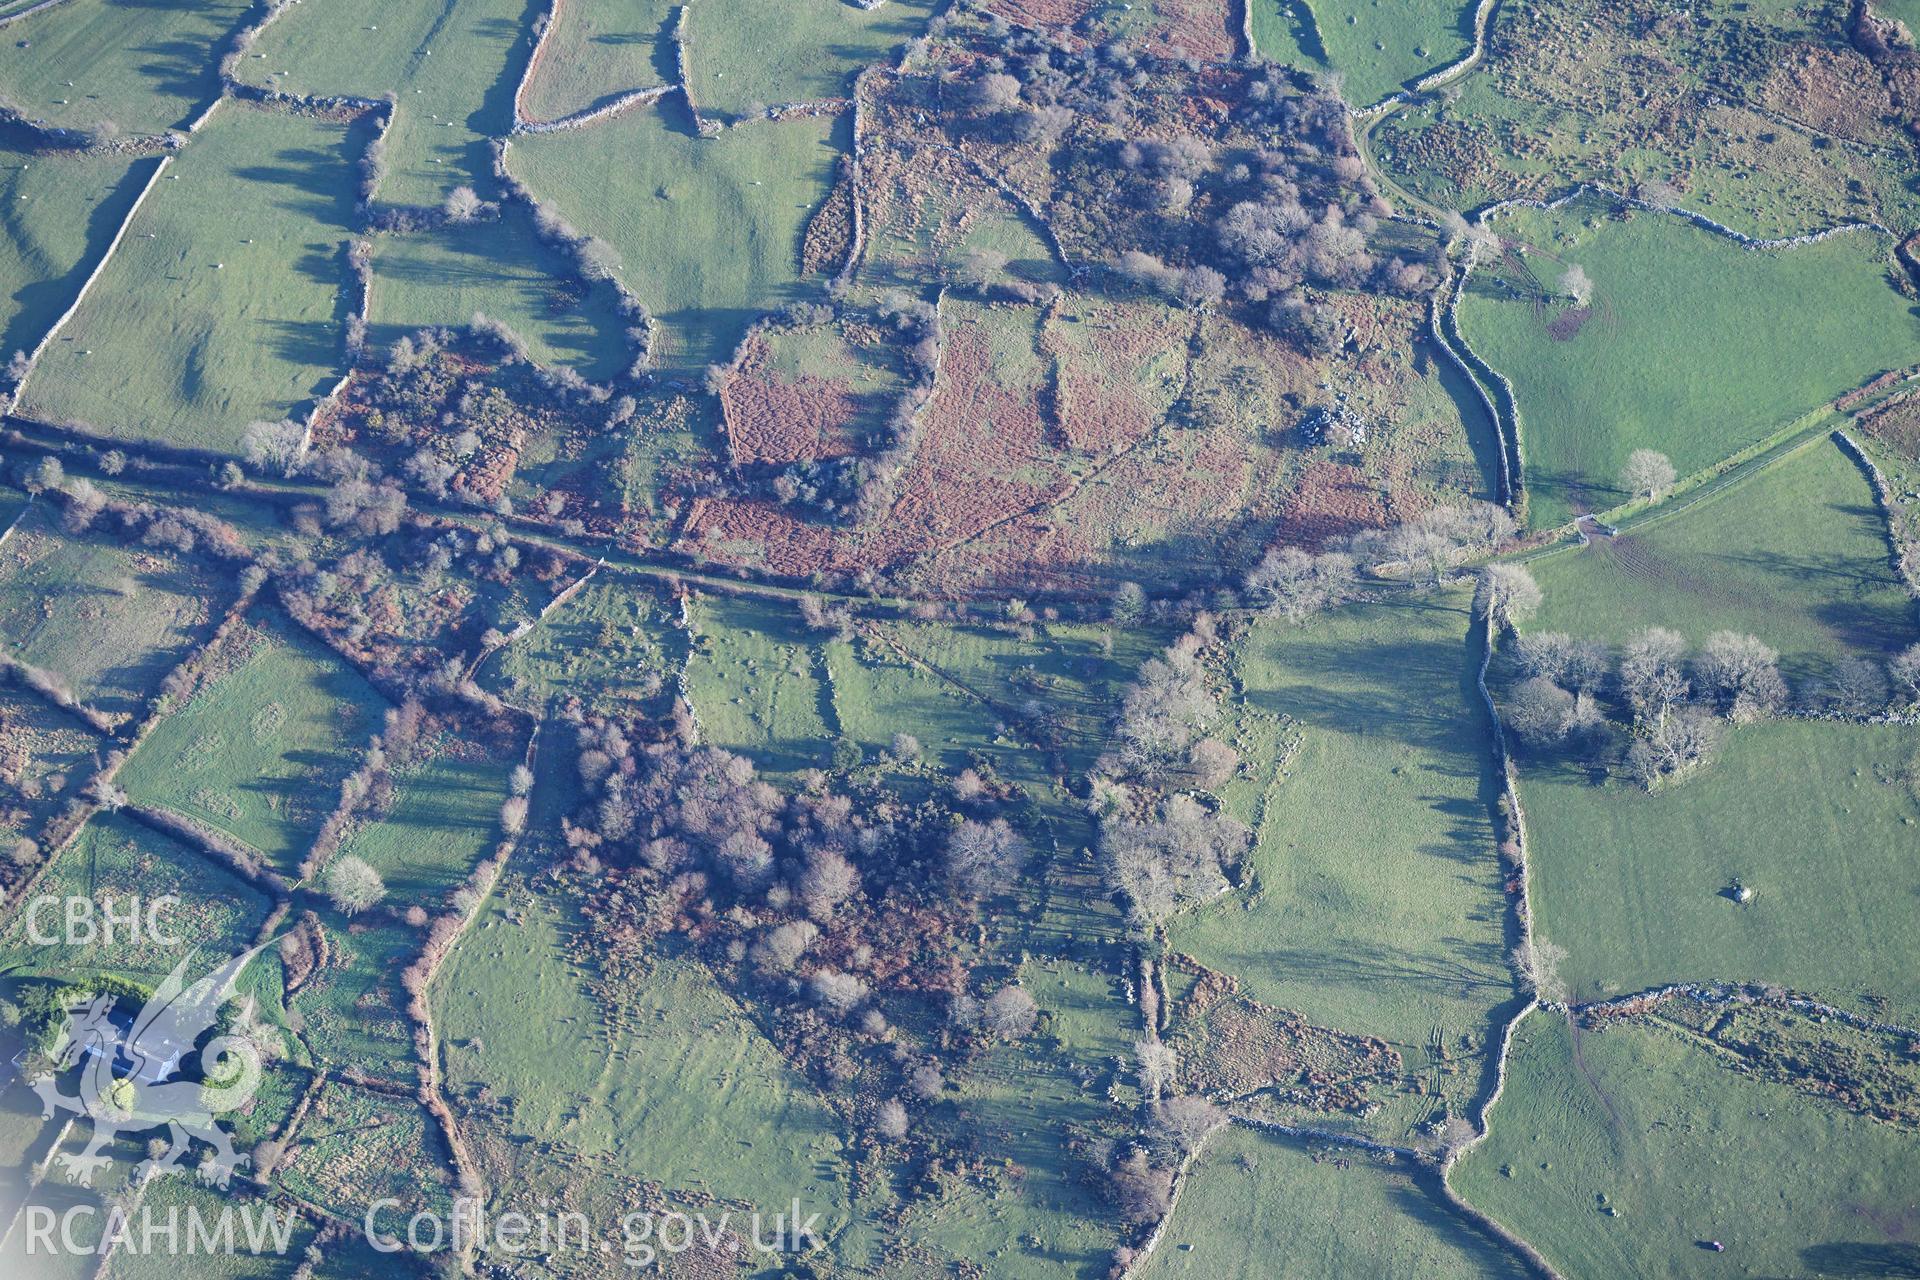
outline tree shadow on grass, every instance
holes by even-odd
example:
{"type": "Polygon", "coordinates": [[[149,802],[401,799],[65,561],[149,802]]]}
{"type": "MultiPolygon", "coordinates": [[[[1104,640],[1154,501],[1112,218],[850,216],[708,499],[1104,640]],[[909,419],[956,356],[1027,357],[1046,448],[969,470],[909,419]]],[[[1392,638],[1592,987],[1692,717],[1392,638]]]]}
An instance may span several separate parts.
{"type": "Polygon", "coordinates": [[[10,295],[18,307],[0,338],[0,350],[9,353],[32,348],[78,291],[79,285],[91,271],[118,230],[135,198],[150,178],[159,160],[134,163],[87,216],[85,251],[71,269],[57,278],[35,280],[24,284],[10,295]]]}
{"type": "Polygon", "coordinates": [[[1859,1242],[1829,1242],[1804,1248],[1801,1253],[1802,1262],[1814,1273],[1839,1277],[1869,1277],[1878,1280],[1920,1280],[1920,1245],[1902,1243],[1878,1244],[1859,1242]]]}

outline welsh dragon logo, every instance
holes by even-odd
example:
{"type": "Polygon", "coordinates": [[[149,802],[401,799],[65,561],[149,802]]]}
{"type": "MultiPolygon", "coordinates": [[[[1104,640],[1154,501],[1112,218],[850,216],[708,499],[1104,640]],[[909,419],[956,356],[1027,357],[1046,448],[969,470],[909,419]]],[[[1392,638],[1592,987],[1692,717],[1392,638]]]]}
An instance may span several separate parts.
{"type": "MultiPolygon", "coordinates": [[[[121,1133],[138,1133],[163,1127],[168,1131],[168,1147],[141,1165],[142,1176],[176,1171],[196,1138],[213,1148],[214,1156],[197,1170],[201,1181],[225,1188],[234,1170],[251,1157],[235,1152],[228,1136],[216,1124],[216,1118],[250,1102],[262,1078],[261,1048],[245,1035],[219,1035],[197,1051],[201,1080],[180,1079],[183,1059],[193,1055],[199,1037],[215,1027],[218,1011],[244,967],[265,946],[264,942],[189,985],[184,980],[188,960],[180,961],[123,1033],[113,1020],[113,996],[95,996],[73,1007],[55,1053],[55,1073],[81,1066],[77,1096],[61,1092],[51,1071],[28,1082],[43,1103],[43,1120],[63,1111],[92,1122],[91,1138],[84,1152],[56,1156],[69,1182],[90,1186],[94,1175],[111,1162],[103,1152],[121,1133]]],[[[247,1000],[241,1022],[250,1022],[254,1002],[247,1000]]]]}

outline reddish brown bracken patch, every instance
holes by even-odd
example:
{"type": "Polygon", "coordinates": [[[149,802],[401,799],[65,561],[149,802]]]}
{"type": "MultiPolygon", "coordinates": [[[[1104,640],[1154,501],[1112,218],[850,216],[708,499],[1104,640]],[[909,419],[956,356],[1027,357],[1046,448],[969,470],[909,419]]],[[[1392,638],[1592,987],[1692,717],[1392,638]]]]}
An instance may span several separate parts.
{"type": "Polygon", "coordinates": [[[1283,507],[1275,542],[1316,550],[1335,540],[1369,528],[1383,527],[1390,519],[1380,491],[1357,469],[1347,464],[1316,459],[1302,472],[1298,484],[1283,507]]]}
{"type": "Polygon", "coordinates": [[[987,0],[982,6],[987,13],[1003,18],[1010,23],[1033,28],[1044,28],[1064,32],[1101,5],[1101,0],[987,0]]]}
{"type": "Polygon", "coordinates": [[[731,457],[736,466],[760,463],[781,464],[846,456],[854,452],[857,444],[850,429],[862,412],[861,398],[844,383],[808,374],[791,381],[770,368],[769,350],[763,336],[752,339],[747,355],[725,385],[721,398],[731,457]]]}
{"type": "Polygon", "coordinates": [[[891,507],[862,529],[810,524],[771,502],[729,498],[704,499],[694,504],[682,536],[691,551],[722,562],[752,564],[780,574],[799,575],[864,566],[885,567],[956,544],[1046,502],[1063,488],[1049,450],[1036,387],[1004,388],[991,375],[988,340],[978,325],[954,324],[946,339],[939,390],[923,413],[911,461],[896,483],[891,507]]]}

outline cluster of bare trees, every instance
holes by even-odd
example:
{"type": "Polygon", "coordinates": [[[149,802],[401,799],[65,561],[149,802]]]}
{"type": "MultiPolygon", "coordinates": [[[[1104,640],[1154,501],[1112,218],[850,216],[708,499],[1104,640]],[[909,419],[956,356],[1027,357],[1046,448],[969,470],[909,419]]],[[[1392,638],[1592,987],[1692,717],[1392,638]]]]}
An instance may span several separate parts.
{"type": "MultiPolygon", "coordinates": [[[[1360,572],[1363,562],[1399,572],[1417,585],[1438,585],[1470,558],[1493,550],[1512,536],[1516,526],[1505,509],[1489,502],[1440,505],[1390,529],[1365,531],[1314,554],[1293,546],[1274,547],[1247,575],[1242,584],[1249,605],[1298,625],[1362,596],[1360,572]]],[[[1522,568],[1495,565],[1481,576],[1482,612],[1493,611],[1503,620],[1522,615],[1538,603],[1538,590],[1522,568]]]]}
{"type": "Polygon", "coordinates": [[[234,528],[217,517],[197,509],[111,499],[85,477],[68,476],[57,458],[49,456],[39,460],[21,474],[21,483],[29,492],[48,495],[60,503],[62,527],[75,536],[93,529],[110,529],[127,540],[184,554],[199,552],[221,562],[240,562],[252,559],[254,554],[234,528]]]}
{"type": "Polygon", "coordinates": [[[1503,720],[1523,743],[1540,750],[1572,745],[1599,746],[1609,733],[1608,698],[1623,712],[1630,737],[1623,760],[1630,775],[1649,789],[1682,778],[1712,760],[1723,741],[1726,726],[1750,723],[1793,710],[1807,714],[1865,717],[1920,703],[1920,645],[1911,646],[1886,664],[1855,654],[1834,661],[1824,678],[1804,685],[1797,701],[1779,669],[1777,652],[1757,637],[1727,629],[1711,633],[1696,651],[1680,632],[1652,626],[1632,636],[1616,656],[1608,645],[1553,631],[1518,636],[1511,649],[1520,676],[1504,697],[1503,720]]]}
{"type": "Polygon", "coordinates": [[[1123,896],[1134,924],[1145,931],[1157,928],[1180,909],[1223,892],[1230,886],[1226,871],[1240,862],[1251,842],[1251,831],[1241,822],[1208,808],[1192,796],[1177,794],[1165,800],[1157,816],[1141,821],[1118,813],[1109,815],[1100,828],[1100,854],[1109,886],[1123,896]]]}
{"type": "Polygon", "coordinates": [[[1160,656],[1146,661],[1123,695],[1117,728],[1118,748],[1107,772],[1157,776],[1185,761],[1194,744],[1219,715],[1218,701],[1205,680],[1200,654],[1206,641],[1198,630],[1185,635],[1160,656]]]}
{"type": "Polygon", "coordinates": [[[1334,319],[1308,288],[1368,288],[1410,296],[1428,292],[1437,282],[1439,243],[1411,254],[1376,248],[1382,219],[1391,213],[1361,162],[1345,107],[1335,94],[1299,87],[1288,73],[1269,67],[1248,70],[1229,117],[1205,135],[1194,131],[1190,114],[1165,109],[1195,68],[1114,45],[1084,49],[1042,31],[1011,31],[988,39],[992,55],[958,95],[968,132],[1050,153],[1051,166],[1065,177],[1052,191],[1052,215],[1074,220],[1085,242],[1107,246],[1117,276],[1193,308],[1231,302],[1309,351],[1328,351],[1339,340],[1334,319]],[[1136,131],[1117,138],[1103,124],[1164,117],[1166,137],[1136,131]]]}

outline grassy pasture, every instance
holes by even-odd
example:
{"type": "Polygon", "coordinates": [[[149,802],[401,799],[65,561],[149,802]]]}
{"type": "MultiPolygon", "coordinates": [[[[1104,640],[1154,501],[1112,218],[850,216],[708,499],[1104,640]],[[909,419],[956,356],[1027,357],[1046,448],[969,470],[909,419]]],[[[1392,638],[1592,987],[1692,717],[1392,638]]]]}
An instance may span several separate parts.
{"type": "Polygon", "coordinates": [[[396,902],[421,904],[435,911],[483,858],[489,856],[500,837],[498,811],[508,796],[507,778],[513,762],[467,751],[444,751],[401,777],[395,806],[387,816],[358,830],[341,851],[362,857],[380,872],[396,902]]]}
{"type": "Polygon", "coordinates": [[[1249,0],[1250,22],[1254,47],[1260,56],[1286,65],[1309,70],[1322,71],[1328,68],[1327,57],[1316,25],[1312,8],[1302,0],[1249,0]]]}
{"type": "Polygon", "coordinates": [[[450,1093],[484,1084],[503,1100],[511,1133],[614,1161],[629,1173],[681,1191],[701,1190],[754,1205],[774,1206],[798,1194],[830,1230],[847,1197],[838,1172],[841,1144],[833,1116],[695,957],[668,952],[618,1013],[605,1009],[593,994],[594,971],[577,938],[581,925],[571,905],[529,892],[523,882],[509,881],[449,960],[432,989],[433,1011],[444,1042],[450,1093]]]}
{"type": "MultiPolygon", "coordinates": [[[[661,361],[667,367],[696,370],[728,357],[755,315],[812,293],[800,284],[798,255],[803,227],[828,189],[851,128],[842,117],[806,118],[733,130],[714,140],[696,137],[682,102],[676,96],[578,132],[528,136],[515,140],[506,159],[511,171],[581,229],[608,242],[621,258],[617,274],[663,322],[661,361]]],[[[777,28],[762,15],[751,23],[757,40],[777,28]]]]}
{"type": "Polygon", "coordinates": [[[505,323],[526,342],[531,358],[542,364],[573,366],[590,379],[603,380],[625,368],[627,352],[622,335],[625,321],[619,316],[611,290],[601,285],[582,295],[567,279],[572,267],[533,235],[530,215],[518,204],[509,207],[500,221],[442,228],[419,234],[383,236],[376,243],[369,340],[384,346],[406,333],[428,326],[464,327],[477,311],[505,323]]]}
{"type": "MultiPolygon", "coordinates": [[[[411,1083],[415,1078],[411,1029],[404,1016],[406,998],[398,983],[399,974],[420,952],[425,934],[379,909],[350,920],[329,909],[320,913],[331,954],[330,968],[315,973],[288,1001],[288,1007],[301,1024],[301,1035],[319,1060],[338,1068],[352,1067],[383,1081],[411,1083]]],[[[393,905],[405,905],[395,894],[393,905]]]]}
{"type": "Polygon", "coordinates": [[[141,210],[83,305],[44,353],[23,397],[27,413],[54,421],[75,419],[114,437],[233,452],[248,422],[292,416],[331,385],[341,369],[346,300],[344,251],[353,219],[353,166],[369,129],[226,102],[177,157],[141,210]]]}
{"type": "Polygon", "coordinates": [[[1009,772],[1018,769],[1012,742],[997,731],[994,713],[974,696],[881,647],[832,641],[823,646],[831,673],[835,713],[845,732],[870,759],[889,747],[895,732],[909,732],[919,739],[930,761],[940,772],[951,775],[966,767],[972,752],[984,752],[1006,761],[1009,772]]]}
{"type": "Polygon", "coordinates": [[[1624,222],[1603,219],[1599,206],[1581,202],[1551,215],[1530,213],[1500,222],[1501,234],[1534,246],[1522,275],[1512,253],[1475,271],[1457,318],[1466,340],[1516,387],[1523,421],[1522,441],[1535,526],[1555,526],[1585,508],[1604,508],[1627,498],[1616,478],[1633,448],[1648,447],[1667,453],[1683,476],[1725,458],[1884,370],[1911,365],[1920,346],[1920,320],[1912,306],[1889,286],[1885,238],[1862,232],[1788,250],[1756,253],[1675,217],[1641,213],[1624,222]],[[1564,320],[1565,300],[1550,298],[1569,264],[1581,265],[1594,283],[1593,314],[1566,340],[1555,339],[1549,325],[1564,320]]]}
{"type": "Polygon", "coordinates": [[[278,1250],[266,1217],[271,1212],[275,1222],[284,1222],[293,1211],[289,1206],[254,1200],[244,1202],[202,1185],[189,1175],[162,1178],[150,1185],[127,1243],[115,1252],[105,1280],[177,1280],[183,1271],[181,1254],[169,1252],[161,1225],[177,1210],[183,1251],[193,1214],[216,1232],[225,1212],[235,1217],[235,1249],[232,1253],[203,1249],[193,1254],[188,1265],[194,1280],[291,1280],[316,1232],[311,1221],[302,1217],[292,1228],[285,1251],[278,1250]],[[145,1249],[141,1232],[145,1220],[157,1224],[153,1249],[145,1249]],[[263,1250],[254,1251],[246,1231],[249,1223],[255,1224],[263,1250]]]}
{"type": "Polygon", "coordinates": [[[831,740],[837,728],[814,637],[790,603],[714,594],[689,607],[696,639],[686,670],[686,688],[707,741],[752,756],[759,766],[783,774],[826,764],[831,740]]]}
{"type": "Polygon", "coordinates": [[[290,875],[304,855],[310,838],[336,802],[337,781],[354,768],[369,736],[378,730],[385,703],[361,677],[290,624],[262,615],[254,625],[230,636],[221,671],[156,728],[119,774],[118,782],[138,801],[176,810],[228,833],[265,854],[270,864],[290,875]]]}
{"type": "Polygon", "coordinates": [[[446,1165],[443,1139],[413,1099],[368,1091],[338,1080],[327,1083],[310,1111],[275,1180],[282,1188],[360,1225],[376,1200],[391,1197],[400,1202],[375,1221],[380,1232],[404,1234],[407,1217],[425,1208],[447,1222],[452,1209],[451,1176],[446,1165]]]}
{"type": "Polygon", "coordinates": [[[382,203],[437,206],[454,186],[472,183],[484,192],[494,184],[487,138],[506,135],[512,124],[512,92],[532,45],[531,21],[538,8],[526,0],[451,0],[444,4],[391,5],[381,0],[338,0],[292,8],[268,27],[241,63],[239,78],[269,88],[309,95],[394,96],[397,108],[386,146],[387,170],[375,195],[382,203]]]}
{"type": "Polygon", "coordinates": [[[1865,1119],[1781,1085],[1742,1078],[1669,1031],[1635,1023],[1576,1035],[1561,1018],[1535,1013],[1519,1028],[1506,1091],[1492,1116],[1491,1137],[1456,1167],[1454,1184],[1469,1201],[1537,1246],[1563,1275],[1578,1276],[1694,1277],[1724,1273],[1761,1276],[1898,1275],[1911,1267],[1913,1249],[1903,1225],[1915,1213],[1916,1153],[1911,1134],[1865,1119]],[[1701,1244],[1721,1240],[1727,1253],[1713,1256],[1701,1244]]]}
{"type": "Polygon", "coordinates": [[[642,0],[637,4],[618,4],[605,0],[564,0],[555,7],[554,26],[542,47],[539,64],[527,86],[521,109],[534,121],[550,121],[572,115],[625,92],[672,82],[675,78],[671,35],[675,4],[668,0],[642,0]]]}
{"type": "MultiPolygon", "coordinates": [[[[131,163],[119,156],[43,155],[6,146],[0,148],[0,291],[0,352],[30,351],[70,303],[92,265],[104,251],[151,171],[154,161],[131,163]]],[[[0,41],[0,54],[7,52],[7,42],[0,41]]]]}
{"type": "Polygon", "coordinates": [[[1871,7],[1876,16],[1892,18],[1902,22],[1907,26],[1910,32],[1920,28],[1920,0],[1875,0],[1871,7]]]}
{"type": "Polygon", "coordinates": [[[52,502],[40,503],[0,549],[0,644],[21,660],[60,673],[81,700],[112,716],[137,715],[166,675],[206,631],[213,611],[232,591],[193,561],[144,547],[119,545],[104,534],[66,535],[58,530],[52,502]]]}
{"type": "Polygon", "coordinates": [[[1046,240],[1021,210],[977,175],[946,155],[907,154],[886,159],[904,170],[898,181],[875,183],[861,194],[868,222],[866,250],[859,265],[858,280],[876,289],[905,288],[929,294],[962,269],[975,250],[1005,254],[1007,277],[1035,282],[1068,283],[1046,240]],[[948,193],[945,199],[922,198],[929,187],[948,193]]]}
{"type": "Polygon", "coordinates": [[[1367,105],[1400,90],[1403,86],[1464,55],[1471,46],[1472,4],[1454,0],[1250,0],[1255,10],[1255,40],[1262,53],[1285,62],[1290,55],[1320,56],[1344,77],[1346,98],[1358,105],[1367,105]]]}
{"type": "Polygon", "coordinates": [[[1528,630],[1558,630],[1619,644],[1644,627],[1659,625],[1681,631],[1696,643],[1723,627],[1757,635],[1782,653],[1783,670],[1791,680],[1818,677],[1832,660],[1858,650],[1884,657],[1916,639],[1915,607],[1891,569],[1886,532],[1865,475],[1837,446],[1823,439],[1739,484],[1615,539],[1596,539],[1588,547],[1543,557],[1531,566],[1546,598],[1528,630]]]}
{"type": "MultiPolygon", "coordinates": [[[[1231,812],[1256,829],[1250,887],[1199,909],[1170,927],[1170,945],[1215,969],[1237,975],[1255,1000],[1300,1012],[1312,1023],[1387,1039],[1416,1067],[1439,1045],[1459,1059],[1463,1036],[1484,1044],[1490,1021],[1513,994],[1505,964],[1505,908],[1489,810],[1494,795],[1489,730],[1473,687],[1464,600],[1448,599],[1349,607],[1299,631],[1280,621],[1259,623],[1242,647],[1236,676],[1245,692],[1225,739],[1245,754],[1251,778],[1230,784],[1224,797],[1231,812]],[[1282,755],[1290,736],[1298,736],[1298,754],[1282,755]]],[[[1442,1094],[1457,1110],[1479,1088],[1478,1069],[1443,1073],[1442,1094]]]]}
{"type": "Polygon", "coordinates": [[[1238,1126],[1215,1133],[1194,1165],[1161,1245],[1139,1273],[1143,1280],[1317,1280],[1321,1277],[1366,1276],[1381,1280],[1515,1280],[1528,1273],[1497,1245],[1475,1231],[1431,1189],[1403,1168],[1342,1149],[1312,1147],[1238,1126]]]}
{"type": "Polygon", "coordinates": [[[820,0],[717,0],[690,9],[687,26],[689,88],[702,111],[736,118],[771,105],[850,96],[852,78],[863,65],[885,61],[889,51],[920,35],[937,5],[930,0],[900,0],[872,9],[820,0]]]}
{"type": "Polygon", "coordinates": [[[1135,1030],[1128,1005],[1112,996],[1101,979],[1069,964],[1022,975],[1048,1010],[1066,1012],[1069,1038],[1053,1039],[1045,1032],[1024,1042],[998,1044],[953,1080],[954,1088],[930,1106],[919,1124],[983,1155],[986,1167],[978,1177],[942,1177],[941,1196],[909,1202],[898,1221],[894,1238],[904,1245],[969,1263],[996,1277],[1100,1276],[1119,1241],[1111,1207],[1086,1177],[1086,1166],[1068,1146],[1075,1135],[1101,1132],[1112,1120],[1108,1091],[1117,1077],[1110,1054],[1128,1055],[1135,1030]]]}
{"type": "Polygon", "coordinates": [[[241,25],[251,7],[243,0],[158,0],[73,0],[7,26],[0,44],[0,94],[20,106],[25,117],[58,127],[91,130],[111,125],[124,134],[154,134],[185,124],[220,93],[217,65],[226,38],[241,25]]]}
{"type": "MultiPolygon", "coordinates": [[[[164,933],[179,940],[177,946],[141,934],[129,938],[127,925],[119,925],[112,943],[38,945],[29,939],[27,912],[16,913],[6,926],[0,964],[24,963],[58,978],[82,971],[121,974],[151,985],[170,971],[191,950],[203,970],[247,948],[271,907],[267,898],[191,848],[123,816],[103,815],[93,818],[39,881],[34,896],[89,898],[97,904],[92,923],[103,926],[102,904],[123,915],[137,905],[145,921],[150,907],[165,895],[176,895],[179,901],[151,917],[164,933]]],[[[61,911],[50,907],[41,911],[38,923],[42,933],[62,933],[61,911]]]]}
{"type": "MultiPolygon", "coordinates": [[[[143,1157],[135,1142],[124,1136],[107,1145],[102,1152],[110,1162],[94,1174],[91,1188],[71,1184],[57,1166],[49,1170],[46,1177],[21,1200],[10,1198],[5,1208],[11,1228],[0,1243],[0,1274],[31,1280],[91,1280],[101,1261],[95,1251],[103,1242],[109,1207],[129,1189],[134,1168],[143,1157]],[[29,1231],[29,1208],[42,1210],[42,1231],[37,1235],[29,1231]],[[51,1213],[52,1234],[46,1234],[45,1213],[51,1213]],[[61,1224],[70,1225],[71,1233],[63,1238],[61,1224]],[[13,1217],[17,1205],[22,1215],[13,1217]]],[[[76,1122],[58,1149],[65,1155],[81,1155],[92,1134],[87,1122],[76,1122]]],[[[59,1130],[60,1120],[43,1125],[49,1139],[59,1130]]],[[[38,1157],[48,1146],[36,1140],[32,1153],[38,1157]]]]}
{"type": "MultiPolygon", "coordinates": [[[[1049,624],[1036,630],[1030,638],[981,626],[900,622],[887,629],[911,655],[987,703],[997,725],[1039,712],[1055,727],[1069,774],[1085,773],[1108,744],[1107,729],[1116,709],[1116,691],[1129,680],[1141,661],[1154,654],[1157,637],[1149,631],[1114,635],[1111,652],[1103,645],[1101,628],[1068,624],[1049,624]]],[[[999,753],[1008,756],[1009,777],[1040,782],[1045,761],[1010,738],[999,753]]]]}
{"type": "Polygon", "coordinates": [[[538,705],[558,696],[576,696],[606,705],[650,704],[671,694],[673,673],[685,662],[685,634],[672,625],[674,606],[642,584],[605,571],[564,606],[484,666],[480,680],[485,686],[522,705],[538,705]]]}
{"type": "Polygon", "coordinates": [[[1772,982],[1812,992],[1837,1004],[1860,1007],[1870,995],[1891,1000],[1904,1020],[1920,1009],[1920,901],[1909,889],[1920,806],[1912,775],[1920,763],[1920,736],[1908,728],[1809,721],[1776,721],[1735,729],[1718,759],[1681,785],[1649,795],[1624,782],[1597,783],[1573,766],[1528,768],[1521,783],[1531,834],[1532,894],[1538,931],[1570,953],[1560,973],[1581,1000],[1633,991],[1672,981],[1716,980],[1772,982]],[[1751,902],[1737,905],[1726,891],[1735,878],[1756,890],[1751,902]]]}

